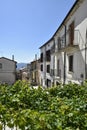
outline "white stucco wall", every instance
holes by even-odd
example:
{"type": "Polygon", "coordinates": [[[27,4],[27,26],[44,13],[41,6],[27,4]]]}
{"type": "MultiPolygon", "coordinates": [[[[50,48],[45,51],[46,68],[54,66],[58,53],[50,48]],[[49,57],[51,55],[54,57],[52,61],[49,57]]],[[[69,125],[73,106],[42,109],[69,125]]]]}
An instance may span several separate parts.
{"type": "MultiPolygon", "coordinates": [[[[86,40],[86,36],[87,22],[87,12],[86,14],[87,10],[87,0],[83,0],[85,1],[80,4],[78,9],[76,10],[72,16],[68,21],[66,25],[67,27],[68,28],[71,22],[74,21],[75,23],[75,30],[78,30],[79,32],[79,37],[78,41],[79,49],[76,50],[76,48],[72,50],[71,48],[67,53],[66,60],[66,79],[67,81],[71,81],[72,79],[72,81],[76,80],[78,82],[83,79],[81,79],[81,74],[83,74],[83,78],[85,78],[85,45],[86,41],[84,40],[86,40]],[[68,68],[69,63],[68,62],[68,55],[69,55],[72,54],[74,58],[73,61],[73,71],[74,69],[73,73],[69,73],[68,68]]],[[[76,38],[75,35],[74,38],[76,38]]]]}
{"type": "MultiPolygon", "coordinates": [[[[64,73],[64,52],[66,52],[66,62],[65,67],[66,79],[66,83],[68,83],[70,81],[74,81],[79,82],[81,80],[81,75],[83,75],[83,79],[86,79],[85,78],[85,48],[86,38],[87,22],[87,0],[79,0],[79,3],[76,5],[75,6],[72,11],[67,17],[64,22],[64,25],[61,25],[61,26],[54,36],[55,44],[55,51],[56,49],[55,53],[51,54],[51,57],[50,68],[53,69],[57,70],[57,61],[59,58],[60,62],[61,76],[61,80],[63,83],[64,73]],[[68,29],[69,31],[69,26],[74,20],[74,45],[79,45],[76,47],[69,47],[67,46],[69,43],[69,34],[68,29]],[[65,27],[66,25],[66,42],[67,49],[59,51],[58,50],[57,48],[58,42],[58,37],[60,37],[64,36],[65,27]],[[72,55],[73,55],[73,72],[69,72],[69,56],[72,55]]],[[[51,42],[53,41],[51,41],[40,49],[44,53],[51,48],[52,43],[51,42]]],[[[44,68],[44,72],[47,78],[51,79],[53,77],[51,77],[47,74],[46,73],[46,65],[45,61],[43,62],[44,68]]],[[[55,80],[57,80],[57,78],[59,77],[55,76],[55,80]]],[[[87,57],[86,60],[87,62],[87,57]]]]}
{"type": "MultiPolygon", "coordinates": [[[[87,26],[87,0],[83,0],[82,4],[81,2],[80,4],[73,14],[73,15],[67,17],[65,24],[66,26],[66,30],[70,29],[69,28],[69,26],[74,20],[75,26],[74,30],[78,30],[78,36],[76,31],[74,34],[74,44],[79,46],[77,47],[79,48],[70,48],[66,50],[64,50],[66,53],[66,66],[65,64],[66,70],[66,82],[71,81],[76,81],[78,82],[83,79],[81,79],[81,74],[83,74],[84,79],[85,77],[85,45],[86,41],[84,40],[87,38],[85,38],[87,26]],[[73,60],[73,70],[74,70],[71,74],[68,69],[69,69],[69,64],[68,57],[69,55],[73,55],[74,59],[73,60]]],[[[61,69],[62,70],[61,73],[61,80],[63,79],[64,71],[64,62],[62,62],[64,58],[63,56],[62,52],[63,51],[59,52],[56,53],[58,54],[55,54],[55,70],[57,67],[57,59],[60,59],[61,69]],[[62,54],[62,56],[60,56],[60,53],[62,54]]],[[[64,26],[62,26],[55,37],[56,41],[55,39],[56,42],[58,38],[59,35],[60,37],[64,35],[64,26]]],[[[66,37],[66,45],[68,45],[69,44],[68,39],[69,34],[67,34],[66,37]]],[[[58,44],[57,42],[55,43],[58,44]]]]}
{"type": "Polygon", "coordinates": [[[79,30],[80,35],[81,33],[82,41],[81,39],[79,45],[82,44],[86,43],[85,42],[85,35],[87,27],[87,12],[86,14],[87,10],[87,0],[83,0],[83,2],[79,5],[77,9],[71,17],[69,17],[69,19],[67,23],[66,24],[67,30],[69,27],[69,26],[72,22],[73,21],[74,21],[75,27],[74,31],[75,30],[79,30]]]}

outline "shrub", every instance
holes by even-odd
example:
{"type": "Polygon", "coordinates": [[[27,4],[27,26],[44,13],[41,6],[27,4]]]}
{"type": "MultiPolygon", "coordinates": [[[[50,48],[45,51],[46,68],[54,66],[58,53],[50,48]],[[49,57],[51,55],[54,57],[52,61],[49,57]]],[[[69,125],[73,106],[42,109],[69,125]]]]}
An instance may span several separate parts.
{"type": "MultiPolygon", "coordinates": [[[[43,90],[41,87],[38,87],[38,89],[35,89],[31,87],[28,83],[20,81],[17,81],[14,85],[10,86],[6,85],[0,85],[0,122],[5,125],[6,125],[11,128],[12,128],[15,126],[16,128],[20,128],[22,130],[67,130],[87,130],[87,85],[85,84],[82,86],[76,84],[72,84],[64,85],[63,87],[59,86],[46,89],[43,90]]],[[[0,129],[2,127],[1,123],[0,125],[0,129]]]]}

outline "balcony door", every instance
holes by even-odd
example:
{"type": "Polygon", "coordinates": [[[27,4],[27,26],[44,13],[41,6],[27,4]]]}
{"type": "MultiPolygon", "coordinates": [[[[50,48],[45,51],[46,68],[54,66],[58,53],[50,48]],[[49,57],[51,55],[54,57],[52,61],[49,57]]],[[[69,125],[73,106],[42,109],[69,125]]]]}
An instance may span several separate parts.
{"type": "Polygon", "coordinates": [[[74,37],[74,20],[69,26],[69,45],[73,45],[74,37]]]}

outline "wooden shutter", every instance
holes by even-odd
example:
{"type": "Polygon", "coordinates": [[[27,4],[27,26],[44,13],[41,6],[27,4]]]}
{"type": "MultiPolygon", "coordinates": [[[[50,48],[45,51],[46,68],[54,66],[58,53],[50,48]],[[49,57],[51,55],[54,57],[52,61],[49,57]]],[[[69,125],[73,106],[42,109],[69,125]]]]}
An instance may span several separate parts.
{"type": "Polygon", "coordinates": [[[69,45],[73,45],[74,37],[74,21],[70,24],[69,29],[69,45]]]}

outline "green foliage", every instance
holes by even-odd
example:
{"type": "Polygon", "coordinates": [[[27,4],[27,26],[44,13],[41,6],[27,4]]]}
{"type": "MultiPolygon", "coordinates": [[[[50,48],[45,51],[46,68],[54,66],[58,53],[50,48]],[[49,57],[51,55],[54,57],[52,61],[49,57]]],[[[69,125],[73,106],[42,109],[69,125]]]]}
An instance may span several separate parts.
{"type": "Polygon", "coordinates": [[[18,81],[12,86],[4,85],[0,85],[0,129],[2,129],[2,124],[6,125],[11,128],[15,127],[14,126],[21,129],[22,130],[87,130],[87,83],[86,83],[82,86],[76,84],[72,84],[64,85],[63,87],[59,86],[46,89],[45,90],[40,87],[37,89],[32,88],[28,83],[20,81],[18,81]]]}

